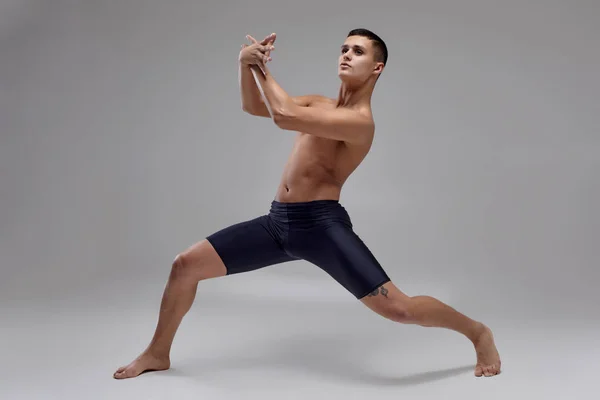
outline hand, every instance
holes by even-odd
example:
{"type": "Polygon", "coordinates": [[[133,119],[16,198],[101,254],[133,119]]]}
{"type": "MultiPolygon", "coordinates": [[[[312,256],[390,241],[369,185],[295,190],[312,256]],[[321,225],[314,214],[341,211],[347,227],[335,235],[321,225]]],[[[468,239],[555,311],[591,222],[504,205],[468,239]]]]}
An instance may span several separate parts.
{"type": "Polygon", "coordinates": [[[244,65],[257,65],[262,68],[267,62],[272,60],[269,53],[274,50],[273,44],[276,39],[276,34],[273,33],[264,38],[262,42],[259,42],[251,36],[247,34],[246,38],[253,42],[249,45],[245,44],[241,45],[242,49],[239,54],[239,62],[244,65]]]}

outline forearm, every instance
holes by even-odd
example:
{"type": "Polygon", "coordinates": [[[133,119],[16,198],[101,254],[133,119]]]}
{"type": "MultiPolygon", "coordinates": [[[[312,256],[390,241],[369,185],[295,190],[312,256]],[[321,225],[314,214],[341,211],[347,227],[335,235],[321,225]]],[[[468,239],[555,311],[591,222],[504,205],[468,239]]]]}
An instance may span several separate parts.
{"type": "Polygon", "coordinates": [[[293,100],[279,85],[275,80],[266,66],[262,69],[256,65],[252,65],[251,68],[253,74],[256,81],[256,84],[262,94],[263,101],[268,108],[270,113],[273,118],[291,114],[296,106],[293,100]]]}
{"type": "Polygon", "coordinates": [[[266,108],[261,94],[249,65],[239,63],[239,84],[240,88],[242,109],[246,112],[252,113],[261,108],[266,108]]]}

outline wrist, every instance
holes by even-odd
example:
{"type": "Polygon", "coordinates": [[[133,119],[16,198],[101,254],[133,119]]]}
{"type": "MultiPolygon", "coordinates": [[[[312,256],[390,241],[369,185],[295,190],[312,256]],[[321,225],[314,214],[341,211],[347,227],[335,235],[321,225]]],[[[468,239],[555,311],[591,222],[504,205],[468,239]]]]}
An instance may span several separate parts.
{"type": "Polygon", "coordinates": [[[250,69],[256,64],[242,60],[239,60],[238,62],[241,67],[244,67],[250,69]]]}
{"type": "Polygon", "coordinates": [[[247,66],[248,65],[248,61],[246,57],[241,53],[240,54],[238,57],[238,64],[241,65],[247,66]]]}

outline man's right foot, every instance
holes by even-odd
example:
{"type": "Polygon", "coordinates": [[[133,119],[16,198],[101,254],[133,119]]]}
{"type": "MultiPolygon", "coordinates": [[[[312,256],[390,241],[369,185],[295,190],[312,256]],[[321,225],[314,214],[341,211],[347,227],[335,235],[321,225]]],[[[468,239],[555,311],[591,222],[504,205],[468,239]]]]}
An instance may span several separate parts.
{"type": "Polygon", "coordinates": [[[127,366],[120,367],[112,376],[116,379],[123,379],[135,377],[146,371],[158,371],[170,369],[170,360],[168,357],[164,358],[158,358],[152,355],[148,352],[144,352],[137,358],[127,366]]]}
{"type": "Polygon", "coordinates": [[[479,377],[483,376],[488,377],[498,375],[501,371],[501,362],[499,354],[495,344],[492,332],[487,326],[481,324],[482,328],[481,332],[478,336],[474,343],[476,349],[477,359],[477,364],[475,370],[475,375],[479,377]]]}

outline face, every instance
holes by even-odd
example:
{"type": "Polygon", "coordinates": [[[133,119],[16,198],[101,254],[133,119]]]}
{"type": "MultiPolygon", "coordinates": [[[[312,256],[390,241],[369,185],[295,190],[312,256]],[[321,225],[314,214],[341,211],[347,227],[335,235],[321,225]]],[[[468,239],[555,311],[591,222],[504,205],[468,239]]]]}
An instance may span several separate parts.
{"type": "Polygon", "coordinates": [[[341,47],[338,63],[338,75],[342,80],[357,81],[363,82],[367,80],[371,77],[376,78],[376,75],[382,71],[384,63],[375,61],[374,56],[374,51],[371,40],[365,37],[359,36],[349,36],[341,47]]]}

